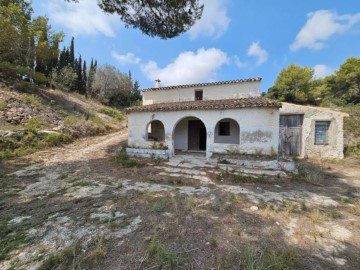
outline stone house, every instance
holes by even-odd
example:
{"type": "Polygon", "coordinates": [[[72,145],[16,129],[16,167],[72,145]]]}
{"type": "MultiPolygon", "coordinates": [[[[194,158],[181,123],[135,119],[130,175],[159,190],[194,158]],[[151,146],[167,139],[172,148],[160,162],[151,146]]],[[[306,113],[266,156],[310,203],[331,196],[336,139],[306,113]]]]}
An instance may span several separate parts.
{"type": "Polygon", "coordinates": [[[143,89],[143,105],[129,108],[127,109],[128,117],[128,145],[127,152],[131,155],[148,157],[155,156],[167,157],[184,152],[205,152],[207,159],[216,153],[228,153],[278,156],[278,154],[304,156],[321,152],[323,156],[342,158],[343,140],[338,131],[342,129],[342,114],[330,111],[321,113],[314,113],[315,108],[304,106],[300,107],[296,105],[285,103],[261,97],[260,92],[261,78],[228,81],[160,87],[160,80],[155,88],[143,89]],[[325,141],[320,141],[319,136],[328,136],[334,132],[338,133],[338,137],[332,135],[325,141]],[[320,123],[331,122],[326,130],[321,125],[322,131],[320,131],[320,123]],[[309,136],[316,136],[316,146],[312,145],[309,136]]]}

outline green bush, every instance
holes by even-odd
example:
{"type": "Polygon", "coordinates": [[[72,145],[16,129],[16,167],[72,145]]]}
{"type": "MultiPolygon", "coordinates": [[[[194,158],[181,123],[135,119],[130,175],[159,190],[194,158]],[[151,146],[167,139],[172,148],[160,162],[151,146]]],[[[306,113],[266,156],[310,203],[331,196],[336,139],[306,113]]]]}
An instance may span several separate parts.
{"type": "Polygon", "coordinates": [[[28,122],[28,123],[25,127],[25,129],[29,131],[35,133],[42,125],[43,127],[43,123],[37,119],[35,118],[31,118],[28,122]]]}
{"type": "Polygon", "coordinates": [[[2,111],[6,109],[7,107],[7,103],[5,101],[1,100],[0,101],[0,111],[2,111]]]}
{"type": "Polygon", "coordinates": [[[116,162],[121,164],[124,167],[134,167],[139,165],[136,159],[130,159],[127,154],[125,150],[126,149],[122,149],[122,150],[118,152],[118,153],[114,158],[116,162]]]}
{"type": "Polygon", "coordinates": [[[64,120],[64,124],[67,125],[69,125],[79,123],[82,121],[80,118],[73,116],[67,116],[64,120]]]}
{"type": "Polygon", "coordinates": [[[42,106],[42,104],[40,98],[34,95],[22,94],[20,97],[20,99],[24,102],[29,104],[34,108],[41,108],[42,106]]]}
{"type": "Polygon", "coordinates": [[[118,121],[122,121],[124,118],[124,117],[120,111],[114,108],[109,107],[105,107],[101,109],[101,112],[118,120],[118,121]]]}
{"type": "Polygon", "coordinates": [[[44,139],[44,140],[48,146],[60,146],[63,144],[70,142],[70,137],[67,135],[60,133],[49,133],[48,135],[47,133],[44,139]]]}
{"type": "Polygon", "coordinates": [[[344,151],[345,156],[358,156],[359,158],[360,154],[360,141],[356,143],[357,144],[345,146],[344,151]]]}
{"type": "Polygon", "coordinates": [[[173,269],[177,267],[180,263],[180,259],[178,255],[174,252],[171,251],[167,249],[157,240],[152,240],[149,245],[147,249],[145,260],[147,262],[154,261],[158,265],[158,269],[173,269]]]}

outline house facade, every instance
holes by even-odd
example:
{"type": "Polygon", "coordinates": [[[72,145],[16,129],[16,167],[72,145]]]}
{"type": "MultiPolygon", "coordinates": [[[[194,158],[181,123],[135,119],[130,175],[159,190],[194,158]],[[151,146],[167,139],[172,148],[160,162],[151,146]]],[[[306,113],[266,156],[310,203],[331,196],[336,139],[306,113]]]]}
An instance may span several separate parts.
{"type": "MultiPolygon", "coordinates": [[[[278,154],[295,155],[304,155],[307,150],[306,143],[299,139],[295,143],[299,143],[301,151],[295,153],[292,140],[289,148],[290,126],[281,137],[283,115],[295,115],[299,113],[292,113],[288,105],[283,110],[281,102],[261,97],[260,92],[261,78],[248,79],[208,83],[161,87],[159,80],[156,87],[143,90],[143,105],[127,109],[128,117],[128,146],[127,150],[129,154],[141,156],[159,156],[167,157],[186,152],[204,152],[208,158],[217,153],[249,154],[278,156],[278,154]],[[286,144],[282,141],[287,138],[286,144]]],[[[300,133],[307,130],[300,127],[300,133]]],[[[342,127],[342,122],[337,124],[342,127]]],[[[302,120],[301,125],[306,122],[302,120]]],[[[336,143],[340,142],[339,138],[336,143]]]]}
{"type": "Polygon", "coordinates": [[[348,114],[327,108],[320,107],[306,106],[283,102],[282,103],[282,108],[280,108],[280,142],[279,151],[285,155],[293,155],[303,157],[312,157],[343,159],[343,151],[344,146],[343,137],[343,119],[348,116],[348,114]]]}

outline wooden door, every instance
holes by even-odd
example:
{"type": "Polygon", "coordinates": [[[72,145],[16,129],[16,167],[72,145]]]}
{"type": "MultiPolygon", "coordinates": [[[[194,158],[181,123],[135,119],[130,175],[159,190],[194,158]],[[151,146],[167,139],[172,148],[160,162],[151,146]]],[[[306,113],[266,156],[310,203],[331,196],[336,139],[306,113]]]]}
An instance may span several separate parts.
{"type": "Polygon", "coordinates": [[[280,129],[279,127],[280,134],[280,154],[288,156],[296,156],[301,154],[302,125],[303,121],[303,115],[298,114],[296,115],[280,115],[280,129]]]}
{"type": "Polygon", "coordinates": [[[188,150],[206,150],[206,130],[205,126],[202,122],[201,120],[189,120],[188,123],[188,150]]]}

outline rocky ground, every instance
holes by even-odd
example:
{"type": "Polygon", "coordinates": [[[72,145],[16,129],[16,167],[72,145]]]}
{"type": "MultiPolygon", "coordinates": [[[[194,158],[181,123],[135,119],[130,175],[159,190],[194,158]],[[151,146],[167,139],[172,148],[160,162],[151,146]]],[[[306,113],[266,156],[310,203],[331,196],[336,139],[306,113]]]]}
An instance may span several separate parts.
{"type": "Polygon", "coordinates": [[[103,136],[82,139],[64,147],[51,149],[0,163],[0,269],[360,269],[360,263],[360,160],[352,159],[336,162],[332,161],[300,162],[302,176],[282,175],[252,177],[241,174],[236,166],[231,168],[207,161],[202,157],[178,156],[170,160],[150,159],[135,160],[132,167],[123,167],[113,160],[113,153],[125,144],[127,134],[123,131],[103,136]]]}

